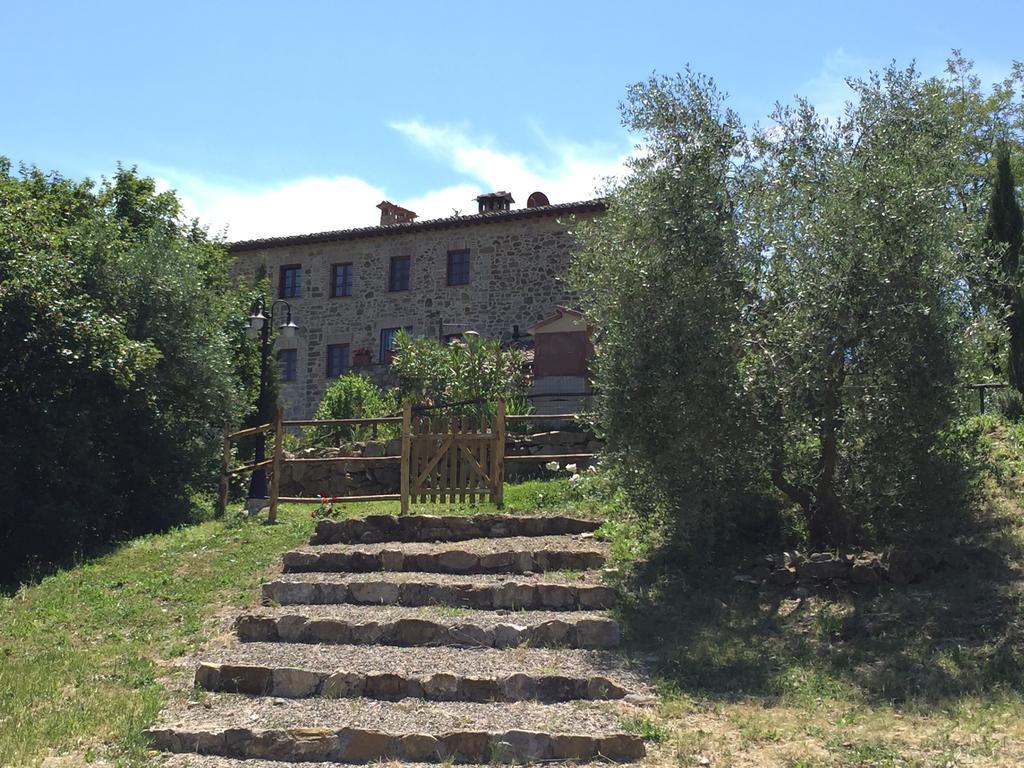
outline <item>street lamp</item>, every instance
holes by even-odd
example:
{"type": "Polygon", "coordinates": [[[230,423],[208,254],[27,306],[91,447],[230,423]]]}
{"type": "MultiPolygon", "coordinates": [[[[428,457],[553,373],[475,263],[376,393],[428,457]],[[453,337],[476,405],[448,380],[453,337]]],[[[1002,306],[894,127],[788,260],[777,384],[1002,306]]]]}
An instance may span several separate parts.
{"type": "MultiPolygon", "coordinates": [[[[282,299],[275,300],[269,307],[269,318],[264,312],[268,309],[261,297],[253,307],[252,313],[249,317],[246,332],[250,338],[260,337],[260,368],[259,391],[257,403],[258,422],[263,423],[265,418],[269,420],[273,404],[267,404],[270,348],[270,329],[274,322],[275,310],[282,304],[286,312],[285,321],[278,327],[283,338],[293,338],[298,326],[292,321],[292,310],[290,304],[282,299]]],[[[252,512],[254,504],[260,504],[268,498],[267,474],[265,467],[259,466],[252,472],[248,496],[247,506],[252,512]]],[[[259,464],[265,460],[265,434],[257,435],[255,458],[255,463],[259,464]]]]}

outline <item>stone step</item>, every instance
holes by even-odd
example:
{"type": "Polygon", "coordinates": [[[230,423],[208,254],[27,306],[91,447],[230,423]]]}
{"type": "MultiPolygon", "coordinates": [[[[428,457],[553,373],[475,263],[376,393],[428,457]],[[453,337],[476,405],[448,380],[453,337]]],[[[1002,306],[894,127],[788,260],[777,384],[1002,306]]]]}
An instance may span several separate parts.
{"type": "Polygon", "coordinates": [[[522,609],[577,610],[607,609],[615,605],[616,593],[613,588],[596,583],[600,572],[589,571],[574,577],[536,575],[522,576],[480,574],[475,576],[403,572],[337,575],[318,573],[286,574],[262,585],[263,603],[280,605],[323,604],[392,605],[412,607],[439,605],[480,609],[522,609]]]}
{"type": "Polygon", "coordinates": [[[392,672],[359,673],[355,672],[331,672],[279,666],[218,665],[203,662],[196,668],[195,685],[207,691],[290,698],[362,698],[387,700],[418,699],[433,701],[504,702],[535,701],[545,703],[564,702],[576,700],[608,700],[624,698],[629,692],[606,677],[571,677],[559,675],[532,675],[517,673],[502,676],[472,677],[442,672],[419,676],[410,676],[392,672]]]}
{"type": "Polygon", "coordinates": [[[244,642],[283,642],[409,646],[458,646],[511,648],[521,646],[597,649],[618,647],[620,636],[617,622],[602,613],[580,611],[569,613],[542,611],[488,611],[440,608],[362,607],[346,605],[309,605],[300,611],[293,608],[267,608],[240,615],[236,621],[237,637],[244,642]]]}
{"type": "Polygon", "coordinates": [[[522,537],[591,533],[600,527],[603,521],[581,519],[563,516],[519,516],[496,514],[480,514],[469,516],[447,515],[411,515],[403,516],[377,515],[339,520],[320,520],[310,540],[310,544],[339,544],[391,542],[450,542],[484,538],[522,537]]]}
{"type": "Polygon", "coordinates": [[[574,702],[570,704],[484,704],[461,702],[423,702],[412,708],[405,702],[350,699],[283,700],[210,693],[199,707],[172,706],[163,713],[162,723],[146,731],[157,750],[265,760],[361,763],[384,760],[416,762],[497,763],[549,761],[637,760],[646,754],[642,738],[623,731],[621,720],[632,708],[607,702],[574,702]]]}
{"type": "Polygon", "coordinates": [[[627,698],[629,702],[648,701],[652,694],[644,667],[619,653],[599,650],[522,648],[507,649],[460,647],[334,645],[253,642],[237,643],[204,651],[200,657],[202,667],[196,672],[196,682],[219,690],[290,697],[362,695],[373,698],[411,698],[473,700],[491,695],[482,692],[495,689],[489,681],[502,681],[517,674],[521,679],[506,681],[492,698],[556,700],[563,696],[571,698],[627,698]],[[574,682],[570,685],[566,681],[587,681],[586,693],[574,682]],[[562,685],[575,694],[556,693],[562,685]],[[324,687],[328,677],[338,674],[337,678],[324,687]],[[340,689],[341,680],[347,680],[352,684],[340,689]],[[276,677],[271,673],[278,670],[286,670],[276,677]],[[536,690],[532,683],[542,680],[536,690]],[[409,682],[400,686],[398,679],[409,682]]]}
{"type": "Polygon", "coordinates": [[[397,543],[354,545],[327,545],[303,548],[284,553],[283,570],[288,573],[307,572],[351,572],[360,573],[382,571],[447,573],[451,574],[532,573],[551,571],[581,571],[601,568],[606,561],[609,546],[592,538],[565,535],[561,536],[518,537],[502,539],[474,539],[456,543],[397,543]]]}

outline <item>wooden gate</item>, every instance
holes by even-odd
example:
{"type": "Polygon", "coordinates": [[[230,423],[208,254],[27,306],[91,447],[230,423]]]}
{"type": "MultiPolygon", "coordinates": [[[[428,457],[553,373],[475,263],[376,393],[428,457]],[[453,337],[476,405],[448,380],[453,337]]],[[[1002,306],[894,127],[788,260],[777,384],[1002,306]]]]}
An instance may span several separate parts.
{"type": "Polygon", "coordinates": [[[498,505],[502,505],[505,437],[505,403],[497,402],[494,419],[466,416],[442,415],[436,412],[413,414],[411,404],[406,401],[403,412],[401,483],[401,514],[407,514],[411,501],[438,503],[475,503],[490,500],[498,505]]]}

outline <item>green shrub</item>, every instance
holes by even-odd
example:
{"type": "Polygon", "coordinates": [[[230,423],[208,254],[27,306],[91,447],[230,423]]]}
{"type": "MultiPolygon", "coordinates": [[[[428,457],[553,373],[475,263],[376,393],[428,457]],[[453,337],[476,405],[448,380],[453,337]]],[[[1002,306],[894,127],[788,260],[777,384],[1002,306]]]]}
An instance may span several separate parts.
{"type": "Polygon", "coordinates": [[[5,394],[0,416],[0,497],[7,501],[0,510],[0,585],[9,584],[122,537],[160,529],[191,518],[193,493],[215,488],[223,423],[247,410],[240,371],[253,360],[243,352],[246,297],[228,284],[228,254],[195,223],[182,220],[178,201],[172,193],[156,194],[154,182],[123,168],[104,183],[74,182],[30,168],[12,176],[8,162],[0,157],[0,390],[5,394]]]}
{"type": "Polygon", "coordinates": [[[411,336],[401,331],[396,341],[393,365],[399,377],[401,392],[415,403],[425,404],[472,403],[454,408],[451,413],[493,415],[494,401],[504,398],[513,412],[525,412],[527,387],[522,350],[503,349],[499,340],[467,334],[464,340],[445,345],[432,338],[411,336]]]}
{"type": "MultiPolygon", "coordinates": [[[[398,407],[394,393],[382,391],[372,380],[358,373],[347,373],[336,379],[328,388],[315,413],[314,419],[337,419],[374,418],[394,415],[398,407]]],[[[308,442],[315,445],[336,445],[369,438],[375,431],[369,426],[338,425],[314,427],[309,429],[306,436],[308,442]]],[[[393,437],[398,431],[392,424],[379,425],[376,434],[381,440],[393,437]]]]}

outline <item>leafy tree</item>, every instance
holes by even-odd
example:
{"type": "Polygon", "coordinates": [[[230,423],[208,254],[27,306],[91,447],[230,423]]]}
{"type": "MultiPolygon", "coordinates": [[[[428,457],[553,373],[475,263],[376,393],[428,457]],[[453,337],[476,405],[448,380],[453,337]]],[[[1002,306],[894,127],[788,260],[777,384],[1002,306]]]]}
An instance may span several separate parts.
{"type": "Polygon", "coordinates": [[[724,106],[723,97],[710,79],[689,72],[676,78],[656,77],[632,87],[622,110],[624,125],[639,134],[645,151],[631,161],[629,178],[607,191],[608,211],[600,218],[576,225],[581,246],[569,280],[599,330],[596,351],[597,410],[612,462],[635,507],[670,520],[677,544],[696,556],[710,556],[722,546],[742,511],[742,499],[757,469],[750,453],[751,434],[742,401],[740,318],[748,299],[741,277],[742,264],[736,214],[735,159],[746,138],[738,117],[724,106]]]}
{"type": "Polygon", "coordinates": [[[949,116],[940,83],[922,80],[917,71],[891,68],[864,81],[851,81],[857,100],[839,121],[824,121],[806,101],[776,111],[774,130],[756,136],[745,187],[745,208],[756,309],[749,327],[751,340],[744,363],[746,383],[767,448],[767,461],[774,485],[803,510],[812,544],[821,546],[919,534],[928,520],[937,534],[940,508],[958,509],[957,467],[945,459],[942,437],[958,413],[957,383],[964,295],[956,290],[959,211],[948,193],[949,180],[957,178],[963,131],[949,116]]]}
{"type": "Polygon", "coordinates": [[[445,345],[430,337],[414,337],[402,331],[398,333],[392,365],[398,374],[402,395],[422,404],[468,404],[454,408],[453,413],[477,413],[483,415],[493,413],[493,401],[500,399],[520,402],[519,410],[527,390],[522,350],[503,349],[499,340],[467,334],[464,340],[445,345]]]}
{"type": "Polygon", "coordinates": [[[160,528],[189,518],[193,491],[215,486],[219,433],[227,414],[245,409],[234,352],[243,343],[242,302],[227,282],[227,254],[192,222],[183,221],[173,193],[156,193],[152,183],[123,168],[102,184],[75,182],[28,167],[15,177],[7,160],[0,161],[0,388],[5,396],[0,415],[0,494],[8,501],[0,515],[0,584],[8,582],[122,536],[160,528]]]}

